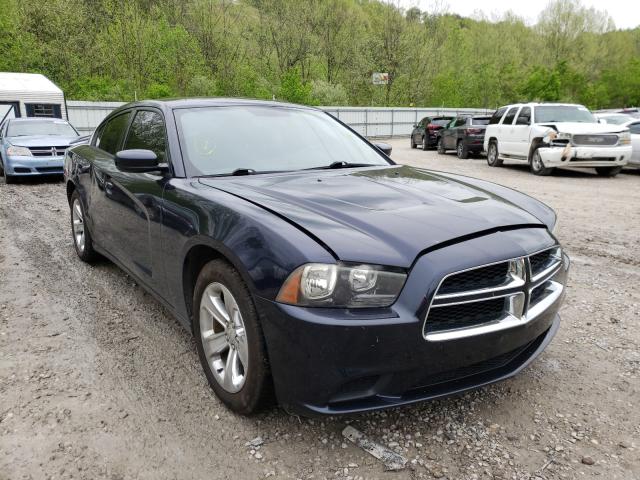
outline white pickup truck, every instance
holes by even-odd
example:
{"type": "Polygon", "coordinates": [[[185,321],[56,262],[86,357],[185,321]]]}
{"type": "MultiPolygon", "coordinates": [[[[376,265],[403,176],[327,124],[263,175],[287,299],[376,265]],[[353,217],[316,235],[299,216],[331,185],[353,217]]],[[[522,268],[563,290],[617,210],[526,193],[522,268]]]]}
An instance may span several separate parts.
{"type": "Polygon", "coordinates": [[[504,160],[530,164],[531,173],[538,175],[550,175],[555,167],[574,167],[595,168],[600,176],[616,176],[631,158],[632,150],[629,130],[625,126],[599,123],[587,108],[581,105],[569,104],[529,103],[511,105],[499,108],[491,119],[485,133],[484,148],[487,153],[487,161],[490,166],[501,166],[504,160]]]}

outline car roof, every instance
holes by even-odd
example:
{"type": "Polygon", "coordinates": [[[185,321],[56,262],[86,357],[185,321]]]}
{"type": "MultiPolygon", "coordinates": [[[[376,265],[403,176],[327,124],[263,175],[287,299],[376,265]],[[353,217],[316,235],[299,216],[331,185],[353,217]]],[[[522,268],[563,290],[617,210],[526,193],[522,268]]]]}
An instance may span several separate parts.
{"type": "Polygon", "coordinates": [[[571,103],[567,103],[539,102],[529,102],[525,103],[518,103],[506,105],[500,108],[505,108],[525,106],[533,107],[542,106],[565,106],[584,107],[584,105],[571,103]]]}
{"type": "Polygon", "coordinates": [[[266,106],[271,107],[294,108],[309,110],[322,111],[313,107],[284,102],[243,98],[232,98],[218,97],[206,98],[178,98],[155,100],[147,100],[128,103],[118,108],[113,112],[121,110],[138,107],[154,107],[162,109],[175,109],[205,107],[238,106],[266,106]]]}

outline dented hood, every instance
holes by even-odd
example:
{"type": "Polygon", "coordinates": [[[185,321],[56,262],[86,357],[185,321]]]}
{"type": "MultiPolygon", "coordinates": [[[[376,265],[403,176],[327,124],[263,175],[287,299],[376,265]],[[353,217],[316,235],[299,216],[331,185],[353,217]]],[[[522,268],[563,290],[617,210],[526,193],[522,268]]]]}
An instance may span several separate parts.
{"type": "Polygon", "coordinates": [[[392,166],[377,168],[338,170],[216,178],[200,178],[201,183],[229,193],[258,205],[286,219],[322,243],[340,260],[408,267],[421,252],[436,245],[480,232],[515,226],[545,226],[538,218],[513,202],[462,180],[406,166],[392,166]]]}

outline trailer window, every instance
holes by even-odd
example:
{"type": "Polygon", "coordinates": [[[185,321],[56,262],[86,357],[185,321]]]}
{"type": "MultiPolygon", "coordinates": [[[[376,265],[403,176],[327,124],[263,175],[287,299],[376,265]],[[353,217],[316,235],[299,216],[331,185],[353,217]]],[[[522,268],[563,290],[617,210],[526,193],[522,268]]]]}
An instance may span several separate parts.
{"type": "Polygon", "coordinates": [[[27,113],[27,117],[41,117],[58,118],[62,118],[61,113],[61,106],[58,104],[30,103],[32,104],[25,104],[26,111],[27,113]]]}

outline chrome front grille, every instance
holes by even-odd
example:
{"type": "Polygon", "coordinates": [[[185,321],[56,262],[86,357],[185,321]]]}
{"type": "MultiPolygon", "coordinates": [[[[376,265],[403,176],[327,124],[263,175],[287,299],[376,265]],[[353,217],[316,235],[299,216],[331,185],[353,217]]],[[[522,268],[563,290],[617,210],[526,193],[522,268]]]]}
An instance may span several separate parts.
{"type": "Polygon", "coordinates": [[[618,144],[618,135],[612,134],[579,134],[577,135],[573,135],[572,140],[573,144],[577,146],[612,146],[618,144]]]}
{"type": "Polygon", "coordinates": [[[64,156],[66,150],[69,146],[48,147],[28,147],[34,157],[47,157],[60,156],[64,156]]]}
{"type": "Polygon", "coordinates": [[[553,279],[563,264],[561,248],[556,246],[525,257],[516,258],[449,274],[443,278],[434,295],[425,319],[422,336],[431,341],[442,341],[473,336],[522,325],[534,319],[552,305],[562,295],[563,285],[553,279]]]}

